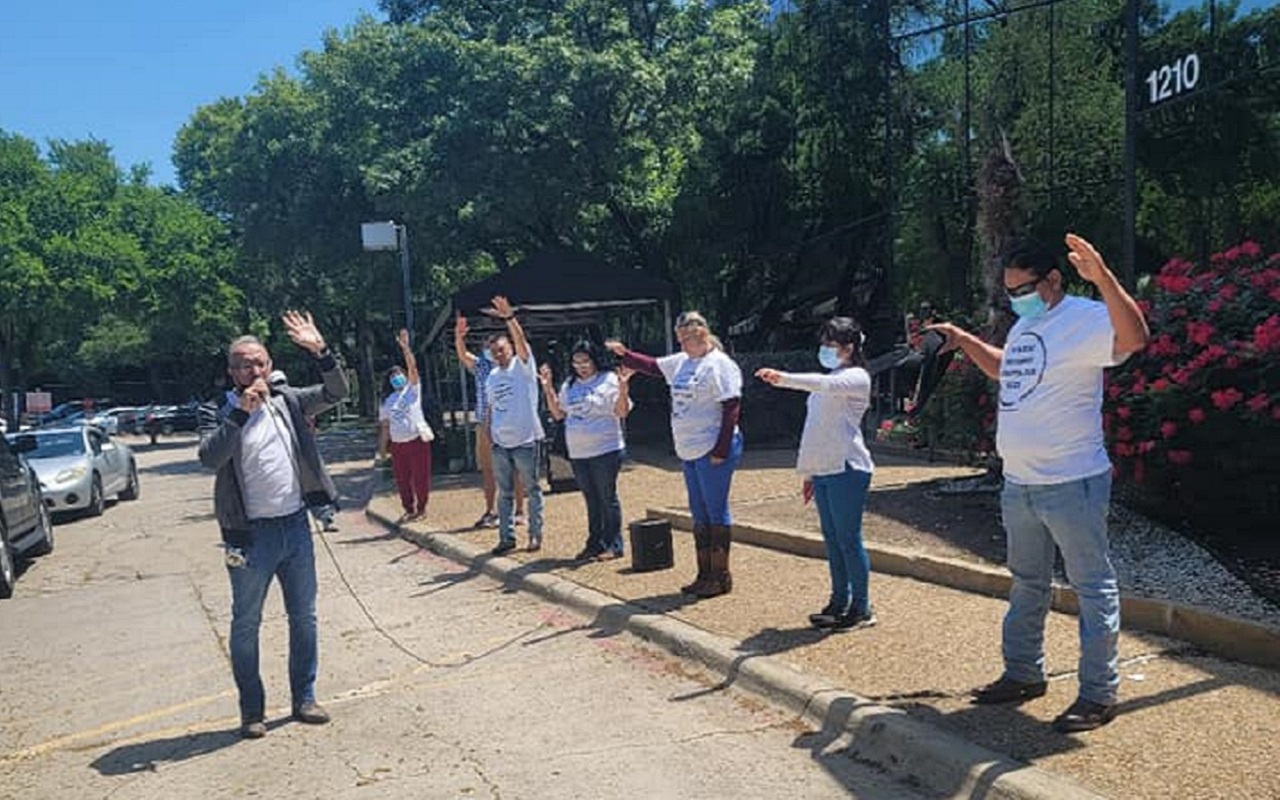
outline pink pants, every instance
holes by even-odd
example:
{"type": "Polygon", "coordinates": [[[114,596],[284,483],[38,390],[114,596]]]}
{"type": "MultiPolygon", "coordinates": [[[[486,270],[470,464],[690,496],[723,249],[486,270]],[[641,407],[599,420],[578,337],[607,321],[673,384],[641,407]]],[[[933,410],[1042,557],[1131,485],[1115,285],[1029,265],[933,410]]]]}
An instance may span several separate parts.
{"type": "Polygon", "coordinates": [[[406,442],[390,442],[394,478],[398,489],[403,509],[407,513],[421,514],[425,512],[430,492],[432,467],[432,450],[431,443],[416,439],[406,442]]]}

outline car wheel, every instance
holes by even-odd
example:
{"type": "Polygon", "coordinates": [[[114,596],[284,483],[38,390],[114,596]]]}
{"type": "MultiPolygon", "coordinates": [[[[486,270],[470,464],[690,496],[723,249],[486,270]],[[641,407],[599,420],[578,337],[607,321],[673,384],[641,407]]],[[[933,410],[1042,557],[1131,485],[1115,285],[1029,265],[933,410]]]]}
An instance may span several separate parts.
{"type": "Polygon", "coordinates": [[[168,436],[174,434],[174,427],[172,423],[167,423],[161,426],[161,434],[168,436]]]}
{"type": "Polygon", "coordinates": [[[103,514],[105,507],[105,499],[103,493],[100,476],[94,474],[89,505],[86,510],[87,516],[99,516],[103,514]]]}
{"type": "Polygon", "coordinates": [[[140,486],[136,464],[136,462],[130,464],[130,471],[129,482],[126,488],[120,492],[119,499],[126,501],[130,501],[137,500],[140,495],[140,486]]]}
{"type": "Polygon", "coordinates": [[[40,506],[38,527],[42,535],[39,543],[29,550],[32,556],[44,556],[52,552],[54,547],[54,537],[50,511],[42,502],[40,506]]]}
{"type": "Polygon", "coordinates": [[[16,577],[13,556],[8,543],[7,530],[4,524],[0,520],[0,599],[11,598],[16,577]]]}

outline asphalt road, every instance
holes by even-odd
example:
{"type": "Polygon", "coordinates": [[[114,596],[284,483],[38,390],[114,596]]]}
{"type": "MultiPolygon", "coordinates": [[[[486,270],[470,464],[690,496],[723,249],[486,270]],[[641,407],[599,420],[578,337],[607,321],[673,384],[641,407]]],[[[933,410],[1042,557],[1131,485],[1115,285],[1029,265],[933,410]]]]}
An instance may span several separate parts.
{"type": "MultiPolygon", "coordinates": [[[[341,532],[325,535],[318,553],[321,665],[318,698],[335,716],[330,726],[312,727],[289,722],[284,614],[278,591],[273,588],[263,626],[263,673],[268,692],[269,734],[260,741],[241,741],[226,646],[230,600],[211,504],[212,478],[195,463],[193,438],[179,436],[152,447],[137,437],[142,499],[111,504],[102,518],[58,521],[55,553],[31,564],[19,578],[14,598],[0,603],[0,798],[207,798],[273,796],[297,798],[890,798],[919,796],[849,758],[838,741],[747,695],[709,689],[718,679],[627,634],[593,628],[587,621],[410,545],[367,522],[355,502],[339,515],[341,532]]],[[[330,454],[345,494],[355,501],[371,490],[369,443],[333,440],[330,454]]]]}

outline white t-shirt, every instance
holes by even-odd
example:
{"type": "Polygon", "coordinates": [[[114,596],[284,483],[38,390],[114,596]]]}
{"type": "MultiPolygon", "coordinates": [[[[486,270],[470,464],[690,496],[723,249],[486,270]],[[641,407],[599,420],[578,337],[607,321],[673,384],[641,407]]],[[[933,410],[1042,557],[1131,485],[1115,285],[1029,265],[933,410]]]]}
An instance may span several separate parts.
{"type": "Polygon", "coordinates": [[[781,379],[777,386],[810,392],[807,402],[807,411],[797,461],[797,472],[806,477],[841,474],[847,465],[858,471],[872,473],[874,468],[872,459],[863,437],[861,427],[862,418],[870,403],[871,379],[867,371],[859,367],[842,367],[828,374],[806,373],[780,373],[781,379]]]}
{"type": "Polygon", "coordinates": [[[565,435],[569,458],[574,459],[586,459],[621,450],[624,446],[621,422],[614,409],[619,395],[619,383],[615,372],[601,371],[586,380],[566,381],[560,389],[558,400],[565,417],[565,435]]]}
{"type": "Polygon", "coordinates": [[[719,435],[722,419],[722,401],[741,397],[742,377],[738,365],[718,348],[699,358],[690,358],[684,351],[658,358],[656,362],[670,386],[671,400],[671,425],[676,454],[682,460],[693,461],[707,454],[714,448],[719,435]]]}
{"type": "Polygon", "coordinates": [[[1038,318],[1030,321],[1019,319],[1009,333],[1000,366],[999,408],[997,426],[997,448],[1002,458],[1005,478],[1017,484],[1045,485],[1063,483],[1098,475],[1111,469],[1103,437],[1101,413],[1104,368],[1118,363],[1113,356],[1115,334],[1106,306],[1100,302],[1069,295],[1038,318]]]}
{"type": "Polygon", "coordinates": [[[493,442],[504,448],[513,448],[528,445],[545,437],[538,413],[539,385],[535,361],[531,353],[527,361],[523,361],[514,354],[505,368],[494,363],[485,383],[487,399],[489,404],[490,430],[493,442]]]}
{"type": "MultiPolygon", "coordinates": [[[[305,505],[294,459],[294,444],[291,428],[286,417],[288,412],[283,399],[276,395],[252,413],[241,429],[241,488],[247,518],[251,520],[279,517],[294,513],[305,505]]],[[[228,392],[228,402],[238,408],[240,398],[233,392],[228,392]]]]}
{"type": "Polygon", "coordinates": [[[423,414],[421,403],[420,384],[407,384],[402,389],[394,391],[385,398],[379,410],[379,421],[389,422],[389,434],[392,442],[402,443],[421,438],[425,441],[430,441],[434,436],[423,414]]]}

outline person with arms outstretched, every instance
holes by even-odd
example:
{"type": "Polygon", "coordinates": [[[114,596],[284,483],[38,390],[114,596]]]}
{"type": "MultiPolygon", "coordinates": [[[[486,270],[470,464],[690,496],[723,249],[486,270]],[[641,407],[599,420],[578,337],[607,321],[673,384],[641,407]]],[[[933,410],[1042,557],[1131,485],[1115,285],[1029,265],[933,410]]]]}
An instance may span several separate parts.
{"type": "Polygon", "coordinates": [[[403,509],[400,523],[419,520],[425,515],[430,493],[432,476],[432,456],[431,443],[435,436],[423,414],[420,376],[407,329],[401,329],[396,339],[405,365],[392,367],[387,374],[387,394],[380,406],[378,452],[383,457],[390,453],[393,474],[403,509]]]}
{"type": "Polygon", "coordinates": [[[1120,622],[1119,587],[1109,555],[1107,521],[1111,488],[1111,466],[1105,447],[1102,424],[1103,372],[1144,347],[1150,334],[1139,306],[1118,281],[1094,246],[1075,233],[1065,236],[1069,263],[1098,291],[1100,302],[1066,293],[1064,273],[1052,251],[1030,239],[1018,242],[1003,255],[1005,288],[1017,319],[1001,349],[948,322],[928,326],[946,337],[945,349],[959,349],[999,385],[997,449],[1002,459],[1005,482],[1000,504],[1007,537],[1007,560],[1013,579],[1002,632],[1004,671],[998,680],[974,691],[973,701],[980,704],[1017,703],[1046,694],[1044,626],[1051,599],[1055,546],[1062,554],[1068,579],[1078,596],[1080,639],[1078,699],[1053,721],[1061,732],[1083,732],[1109,723],[1115,715],[1119,682],[1117,647],[1120,622]]]}

